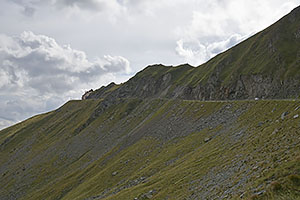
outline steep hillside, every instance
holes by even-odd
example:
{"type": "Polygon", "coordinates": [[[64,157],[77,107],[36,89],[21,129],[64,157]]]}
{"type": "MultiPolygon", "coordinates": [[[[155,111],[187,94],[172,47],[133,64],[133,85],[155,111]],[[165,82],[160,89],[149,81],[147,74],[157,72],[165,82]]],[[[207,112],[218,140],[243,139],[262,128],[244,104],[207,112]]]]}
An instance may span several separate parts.
{"type": "Polygon", "coordinates": [[[183,199],[247,199],[296,200],[300,198],[300,102],[298,98],[300,93],[300,45],[300,6],[272,26],[196,68],[186,64],[176,67],[157,65],[149,66],[125,83],[119,85],[112,83],[95,91],[86,92],[82,101],[70,101],[57,110],[33,117],[21,123],[0,131],[0,199],[26,199],[35,200],[46,199],[81,200],[104,199],[108,200],[183,199]],[[255,101],[256,96],[261,99],[255,101]]]}
{"type": "Polygon", "coordinates": [[[125,83],[109,89],[102,88],[92,93],[88,98],[102,98],[108,96],[109,98],[156,97],[188,99],[201,100],[225,100],[261,98],[270,99],[296,98],[300,96],[300,7],[297,7],[289,14],[271,26],[225,52],[218,55],[206,63],[195,68],[188,65],[183,65],[175,67],[159,65],[149,66],[125,83]]]}
{"type": "Polygon", "coordinates": [[[102,100],[71,101],[55,111],[37,116],[0,132],[1,137],[0,142],[0,199],[143,199],[218,199],[259,197],[259,199],[300,199],[300,117],[300,101],[247,101],[225,102],[207,102],[183,100],[143,99],[121,99],[105,107],[102,100]]]}
{"type": "Polygon", "coordinates": [[[209,102],[153,99],[153,100],[130,99],[118,101],[103,108],[103,100],[72,101],[55,111],[32,118],[20,124],[1,131],[0,176],[0,199],[149,199],[218,199],[240,197],[247,198],[255,194],[263,199],[264,195],[278,199],[299,199],[300,163],[300,122],[298,117],[300,110],[300,101],[250,101],[228,102],[209,102]]]}

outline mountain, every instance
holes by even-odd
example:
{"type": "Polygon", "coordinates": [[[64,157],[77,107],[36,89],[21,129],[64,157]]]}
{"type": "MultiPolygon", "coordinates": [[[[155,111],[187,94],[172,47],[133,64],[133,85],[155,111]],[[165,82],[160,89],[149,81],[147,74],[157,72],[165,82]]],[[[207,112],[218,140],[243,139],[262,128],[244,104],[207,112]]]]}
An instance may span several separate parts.
{"type": "Polygon", "coordinates": [[[119,85],[112,83],[95,91],[89,90],[80,101],[70,101],[55,111],[33,117],[16,125],[0,131],[0,199],[60,199],[71,200],[114,199],[118,200],[171,199],[300,199],[300,110],[299,89],[300,51],[299,47],[300,35],[300,6],[276,23],[204,64],[195,68],[186,64],[175,67],[159,65],[149,66],[137,74],[127,82],[119,85]]]}
{"type": "Polygon", "coordinates": [[[284,17],[276,23],[225,52],[218,55],[206,63],[195,68],[187,64],[175,67],[169,66],[157,65],[149,66],[125,83],[112,88],[110,84],[107,89],[103,88],[95,91],[89,95],[89,98],[102,98],[108,95],[113,98],[130,98],[135,97],[139,98],[143,97],[162,98],[175,98],[192,100],[229,100],[261,98],[270,99],[297,98],[300,94],[300,7],[297,7],[288,15],[284,17]]]}

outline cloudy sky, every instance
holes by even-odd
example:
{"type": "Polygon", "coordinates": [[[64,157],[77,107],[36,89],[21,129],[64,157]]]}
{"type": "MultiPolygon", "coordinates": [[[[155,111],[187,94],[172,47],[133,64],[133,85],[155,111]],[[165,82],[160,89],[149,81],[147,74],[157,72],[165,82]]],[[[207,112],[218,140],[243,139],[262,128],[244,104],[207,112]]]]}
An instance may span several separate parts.
{"type": "Polygon", "coordinates": [[[33,115],[54,109],[71,99],[79,99],[85,90],[98,88],[113,81],[117,83],[123,82],[149,64],[160,63],[168,65],[177,65],[183,63],[188,63],[197,66],[223,51],[272,24],[300,4],[300,0],[151,0],[0,0],[0,129],[25,119],[33,115]]]}

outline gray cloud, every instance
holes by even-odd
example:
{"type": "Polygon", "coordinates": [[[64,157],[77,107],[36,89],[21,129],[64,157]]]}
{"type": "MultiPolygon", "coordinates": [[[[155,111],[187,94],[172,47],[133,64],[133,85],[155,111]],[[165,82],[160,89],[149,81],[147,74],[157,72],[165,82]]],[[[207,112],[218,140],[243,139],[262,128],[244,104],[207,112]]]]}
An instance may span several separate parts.
{"type": "Polygon", "coordinates": [[[30,17],[31,16],[33,16],[35,12],[35,8],[29,6],[25,6],[23,12],[23,14],[30,17]]]}
{"type": "Polygon", "coordinates": [[[42,35],[36,35],[31,32],[24,32],[18,37],[10,38],[6,36],[7,42],[3,41],[0,45],[0,50],[2,66],[1,74],[4,78],[1,82],[1,87],[30,87],[42,94],[47,93],[57,93],[65,92],[70,90],[79,83],[85,83],[92,82],[94,79],[109,73],[114,73],[123,72],[128,73],[130,72],[129,61],[120,56],[104,56],[102,59],[98,58],[93,61],[88,60],[85,53],[81,51],[73,49],[69,46],[61,46],[52,38],[42,35]]]}
{"type": "Polygon", "coordinates": [[[10,123],[13,119],[17,121],[29,116],[34,113],[38,113],[50,109],[54,109],[54,105],[60,105],[69,98],[75,98],[80,96],[85,89],[98,86],[111,81],[116,73],[123,73],[128,74],[131,70],[129,61],[123,57],[106,55],[102,58],[97,58],[93,61],[89,60],[84,52],[74,49],[67,45],[59,45],[54,39],[44,35],[37,35],[31,32],[23,32],[20,36],[12,37],[0,34],[0,113],[5,113],[5,116],[0,116],[2,120],[0,127],[10,123]]]}
{"type": "Polygon", "coordinates": [[[34,15],[37,10],[42,8],[42,7],[46,6],[50,8],[57,8],[61,9],[66,8],[82,10],[94,11],[99,12],[107,10],[110,10],[116,7],[116,5],[119,5],[117,1],[115,0],[33,0],[29,1],[25,0],[6,0],[17,5],[21,7],[22,8],[21,13],[25,15],[30,17],[34,15]]]}
{"type": "Polygon", "coordinates": [[[83,0],[85,1],[79,0],[62,0],[58,1],[58,0],[56,2],[56,4],[63,6],[72,7],[76,7],[80,9],[82,9],[98,11],[104,10],[106,7],[106,2],[102,0],[83,0]]]}
{"type": "Polygon", "coordinates": [[[29,17],[33,16],[36,10],[35,6],[38,6],[40,4],[40,0],[27,1],[25,0],[6,0],[13,3],[14,3],[22,8],[21,13],[22,11],[22,14],[29,17]]]}

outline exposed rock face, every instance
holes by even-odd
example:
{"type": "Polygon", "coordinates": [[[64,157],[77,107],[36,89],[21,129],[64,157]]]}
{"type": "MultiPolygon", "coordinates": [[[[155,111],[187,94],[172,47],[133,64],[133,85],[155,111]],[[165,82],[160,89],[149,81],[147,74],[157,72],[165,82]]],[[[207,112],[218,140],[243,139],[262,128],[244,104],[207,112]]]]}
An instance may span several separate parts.
{"type": "Polygon", "coordinates": [[[175,67],[169,66],[157,65],[149,66],[137,74],[124,84],[118,85],[112,83],[93,92],[85,98],[136,98],[171,98],[202,100],[218,100],[261,99],[274,99],[297,98],[300,96],[300,6],[282,19],[265,30],[253,36],[225,52],[218,55],[206,63],[197,67],[193,67],[187,64],[175,67]]]}
{"type": "Polygon", "coordinates": [[[112,83],[95,91],[87,91],[81,99],[99,99],[91,101],[70,101],[57,110],[36,116],[12,127],[0,131],[0,199],[83,199],[87,200],[104,199],[234,199],[241,198],[248,199],[253,195],[265,199],[274,195],[274,199],[297,199],[300,195],[299,187],[300,145],[299,129],[300,100],[268,101],[236,101],[206,102],[193,100],[211,100],[281,98],[291,98],[299,96],[300,65],[300,48],[298,36],[300,24],[300,6],[280,22],[230,50],[221,54],[204,65],[195,68],[186,64],[176,67],[157,65],[149,66],[125,83],[119,85],[112,83]],[[269,186],[277,182],[281,184],[284,191],[270,193],[269,186]]]}
{"type": "Polygon", "coordinates": [[[93,90],[93,89],[90,90],[85,92],[82,96],[82,100],[83,100],[87,99],[90,94],[92,94],[93,90]]]}
{"type": "Polygon", "coordinates": [[[299,80],[294,80],[292,79],[283,81],[277,80],[269,76],[263,77],[263,75],[242,75],[235,81],[227,86],[222,86],[220,80],[213,81],[214,78],[208,83],[204,85],[201,84],[193,88],[185,86],[181,94],[175,94],[184,99],[211,100],[218,100],[253,99],[257,98],[264,99],[275,99],[294,98],[299,96],[300,92],[300,84],[299,80]]]}
{"type": "Polygon", "coordinates": [[[168,73],[163,75],[157,79],[150,77],[144,77],[140,79],[134,78],[130,80],[115,90],[109,93],[103,93],[111,88],[111,84],[106,87],[102,87],[99,91],[96,91],[85,98],[123,98],[168,98],[175,99],[173,98],[193,100],[232,100],[253,99],[257,98],[262,99],[274,99],[297,98],[300,94],[300,81],[297,79],[291,79],[283,80],[277,79],[270,76],[264,76],[260,74],[256,75],[242,75],[236,80],[228,85],[224,86],[218,76],[211,76],[207,83],[203,84],[201,83],[196,86],[182,85],[173,86],[172,75],[168,73]]]}
{"type": "Polygon", "coordinates": [[[93,92],[93,91],[90,93],[89,94],[87,97],[87,99],[98,99],[105,98],[105,97],[109,91],[110,90],[114,87],[118,86],[113,82],[110,83],[110,84],[106,86],[102,86],[102,87],[98,89],[93,92]]]}

